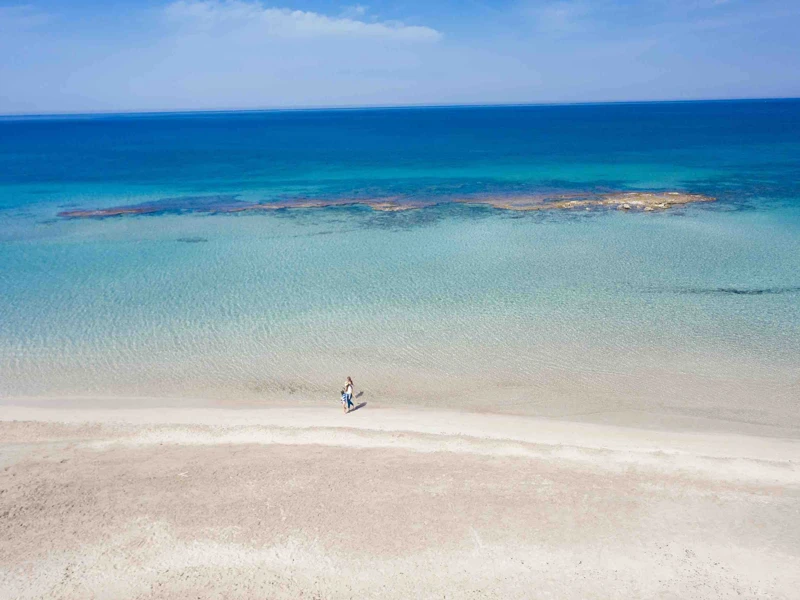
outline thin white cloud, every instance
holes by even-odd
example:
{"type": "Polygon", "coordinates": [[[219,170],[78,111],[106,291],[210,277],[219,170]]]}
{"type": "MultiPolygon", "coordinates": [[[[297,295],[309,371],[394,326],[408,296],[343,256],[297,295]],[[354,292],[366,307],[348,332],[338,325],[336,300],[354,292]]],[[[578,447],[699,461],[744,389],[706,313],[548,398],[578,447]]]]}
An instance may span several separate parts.
{"type": "Polygon", "coordinates": [[[437,30],[424,26],[407,25],[401,22],[389,21],[366,22],[349,16],[330,16],[315,12],[265,6],[260,1],[232,0],[179,0],[165,6],[165,14],[170,21],[191,29],[210,32],[244,29],[269,37],[292,38],[344,37],[351,38],[373,38],[406,41],[419,41],[430,42],[439,40],[442,36],[437,30]]]}
{"type": "Polygon", "coordinates": [[[51,20],[51,16],[31,5],[13,5],[4,7],[0,6],[0,31],[27,30],[47,23],[51,20]]]}
{"type": "Polygon", "coordinates": [[[538,15],[541,27],[547,31],[556,32],[569,32],[581,29],[581,21],[588,11],[583,4],[579,4],[568,2],[559,2],[543,7],[540,11],[538,15]]]}
{"type": "Polygon", "coordinates": [[[532,19],[537,30],[542,33],[549,34],[562,34],[582,32],[588,27],[588,16],[591,11],[589,5],[582,1],[566,0],[543,4],[527,5],[525,12],[532,19]]]}
{"type": "Polygon", "coordinates": [[[368,11],[368,7],[364,5],[356,4],[354,5],[350,5],[343,7],[340,16],[344,18],[348,18],[357,19],[365,16],[368,11]]]}

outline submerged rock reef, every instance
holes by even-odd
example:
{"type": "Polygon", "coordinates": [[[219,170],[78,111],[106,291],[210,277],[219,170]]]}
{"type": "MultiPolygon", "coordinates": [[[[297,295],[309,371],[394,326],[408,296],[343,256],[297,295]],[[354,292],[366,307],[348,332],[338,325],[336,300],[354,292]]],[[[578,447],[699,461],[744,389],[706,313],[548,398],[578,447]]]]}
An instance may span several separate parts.
{"type": "Polygon", "coordinates": [[[614,193],[581,195],[577,194],[553,198],[532,197],[486,198],[469,201],[470,203],[483,204],[496,208],[516,211],[586,209],[601,207],[608,207],[623,210],[635,210],[644,211],[665,210],[676,206],[699,202],[710,202],[716,200],[711,197],[698,194],[692,194],[680,192],[618,192],[614,193]]]}
{"type": "Polygon", "coordinates": [[[151,202],[132,205],[93,209],[70,209],[59,212],[57,216],[65,218],[101,218],[121,216],[172,213],[202,213],[217,214],[298,209],[364,206],[380,212],[395,212],[420,209],[448,203],[488,206],[499,210],[522,211],[563,210],[603,208],[630,211],[660,211],[692,203],[715,201],[713,197],[674,191],[664,192],[629,192],[522,195],[482,196],[470,196],[431,200],[411,199],[399,196],[376,198],[296,199],[267,202],[245,202],[232,195],[198,196],[179,198],[167,198],[151,202]]]}

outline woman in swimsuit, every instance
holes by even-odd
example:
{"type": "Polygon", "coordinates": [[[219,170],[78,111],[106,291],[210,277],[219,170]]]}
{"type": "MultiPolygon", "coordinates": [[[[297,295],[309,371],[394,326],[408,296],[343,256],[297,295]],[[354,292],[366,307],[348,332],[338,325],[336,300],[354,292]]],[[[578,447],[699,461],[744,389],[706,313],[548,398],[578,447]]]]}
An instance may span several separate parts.
{"type": "Polygon", "coordinates": [[[345,413],[349,412],[353,406],[352,399],[354,392],[354,388],[352,379],[348,375],[343,393],[343,404],[345,413]]]}

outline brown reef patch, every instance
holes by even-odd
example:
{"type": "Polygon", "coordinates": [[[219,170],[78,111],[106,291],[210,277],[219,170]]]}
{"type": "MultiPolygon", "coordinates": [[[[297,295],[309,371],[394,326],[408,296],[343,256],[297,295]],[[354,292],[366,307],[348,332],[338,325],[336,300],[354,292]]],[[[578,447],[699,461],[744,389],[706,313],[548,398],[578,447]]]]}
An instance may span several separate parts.
{"type": "MultiPolygon", "coordinates": [[[[206,198],[186,198],[182,204],[180,199],[169,199],[144,204],[97,209],[72,209],[59,212],[58,216],[64,218],[101,218],[122,216],[155,214],[171,212],[218,214],[264,211],[364,206],[380,212],[398,212],[426,208],[445,202],[413,200],[401,197],[373,198],[309,199],[303,198],[273,202],[253,203],[235,201],[235,197],[221,196],[218,203],[213,196],[206,198]]],[[[516,211],[566,210],[574,209],[611,208],[636,211],[659,211],[692,203],[715,201],[713,197],[674,191],[670,192],[627,192],[570,194],[558,195],[479,196],[446,199],[446,203],[464,204],[489,206],[497,209],[516,211]]]]}
{"type": "Polygon", "coordinates": [[[377,211],[386,212],[400,212],[433,206],[436,202],[423,202],[403,199],[399,197],[392,198],[370,199],[296,199],[276,202],[252,204],[222,211],[227,212],[262,211],[276,210],[342,207],[365,206],[377,211]]]}
{"type": "Polygon", "coordinates": [[[699,202],[712,202],[715,198],[698,194],[693,194],[678,192],[614,192],[616,193],[581,195],[576,194],[556,197],[529,196],[473,199],[464,202],[472,204],[481,204],[504,210],[523,211],[553,210],[564,209],[590,209],[594,207],[610,207],[622,210],[633,210],[646,211],[665,210],[676,206],[699,202]]]}

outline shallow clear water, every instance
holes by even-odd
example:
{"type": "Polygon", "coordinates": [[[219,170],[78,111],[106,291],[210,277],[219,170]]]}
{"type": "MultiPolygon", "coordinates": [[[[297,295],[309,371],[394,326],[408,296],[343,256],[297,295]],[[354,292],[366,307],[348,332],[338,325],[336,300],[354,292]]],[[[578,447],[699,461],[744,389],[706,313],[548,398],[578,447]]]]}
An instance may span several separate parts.
{"type": "Polygon", "coordinates": [[[286,112],[0,120],[0,396],[53,396],[171,398],[170,402],[335,402],[342,378],[351,374],[367,400],[570,416],[640,410],[772,424],[797,423],[800,380],[800,101],[499,108],[286,112]],[[95,208],[217,193],[258,201],[299,197],[380,197],[389,195],[440,200],[436,207],[399,213],[380,213],[364,207],[291,210],[244,215],[166,214],[83,220],[56,217],[66,207],[95,208]],[[581,212],[518,213],[449,203],[455,196],[478,192],[516,194],[542,190],[675,189],[714,195],[719,201],[661,213],[581,212]]]}

